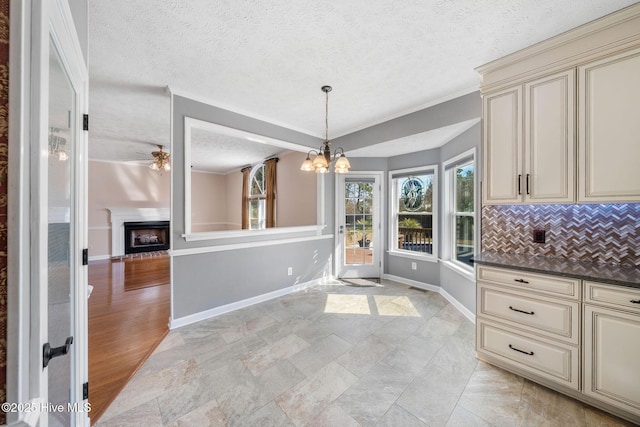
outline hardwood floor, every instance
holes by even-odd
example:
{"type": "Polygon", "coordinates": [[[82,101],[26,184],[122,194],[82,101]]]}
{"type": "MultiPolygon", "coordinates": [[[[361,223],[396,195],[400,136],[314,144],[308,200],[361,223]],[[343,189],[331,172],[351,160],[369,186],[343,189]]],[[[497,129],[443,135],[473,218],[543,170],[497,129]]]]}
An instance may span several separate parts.
{"type": "Polygon", "coordinates": [[[170,313],[170,259],[168,255],[129,259],[118,261],[105,260],[90,262],[89,267],[89,284],[94,287],[89,300],[88,314],[89,352],[89,401],[92,406],[90,416],[93,425],[113,400],[168,332],[168,324],[170,313]]]}

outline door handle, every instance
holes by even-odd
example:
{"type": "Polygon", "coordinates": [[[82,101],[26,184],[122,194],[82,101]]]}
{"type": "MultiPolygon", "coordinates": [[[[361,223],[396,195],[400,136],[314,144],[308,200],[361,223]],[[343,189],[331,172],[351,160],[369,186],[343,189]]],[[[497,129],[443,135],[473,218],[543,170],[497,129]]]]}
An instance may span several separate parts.
{"type": "Polygon", "coordinates": [[[70,347],[73,342],[73,337],[67,337],[64,345],[56,348],[52,348],[48,342],[43,345],[43,368],[47,367],[51,359],[68,354],[70,347]]]}

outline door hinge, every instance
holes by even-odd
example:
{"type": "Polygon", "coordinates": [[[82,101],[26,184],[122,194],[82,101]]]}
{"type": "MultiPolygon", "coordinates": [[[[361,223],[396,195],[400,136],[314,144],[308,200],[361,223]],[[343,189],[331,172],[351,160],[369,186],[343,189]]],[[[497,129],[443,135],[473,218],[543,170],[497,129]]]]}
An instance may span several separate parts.
{"type": "Polygon", "coordinates": [[[88,382],[85,382],[83,385],[82,390],[83,396],[83,400],[87,400],[89,396],[89,386],[88,382]]]}
{"type": "Polygon", "coordinates": [[[88,248],[86,248],[82,250],[82,265],[84,266],[88,265],[88,248]]]}
{"type": "Polygon", "coordinates": [[[89,129],[89,115],[87,114],[83,114],[83,129],[84,131],[88,131],[89,129]]]}

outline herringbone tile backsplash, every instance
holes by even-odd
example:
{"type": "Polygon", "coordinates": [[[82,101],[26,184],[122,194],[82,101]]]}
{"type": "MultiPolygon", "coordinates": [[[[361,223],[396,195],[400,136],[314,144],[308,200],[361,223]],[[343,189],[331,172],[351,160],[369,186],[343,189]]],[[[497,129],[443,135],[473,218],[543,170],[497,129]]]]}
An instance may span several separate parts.
{"type": "Polygon", "coordinates": [[[500,253],[527,254],[566,258],[574,260],[640,266],[640,204],[588,204],[583,205],[534,205],[484,206],[482,210],[481,233],[482,250],[500,253]],[[546,233],[546,243],[533,243],[533,229],[544,229],[546,233]]]}

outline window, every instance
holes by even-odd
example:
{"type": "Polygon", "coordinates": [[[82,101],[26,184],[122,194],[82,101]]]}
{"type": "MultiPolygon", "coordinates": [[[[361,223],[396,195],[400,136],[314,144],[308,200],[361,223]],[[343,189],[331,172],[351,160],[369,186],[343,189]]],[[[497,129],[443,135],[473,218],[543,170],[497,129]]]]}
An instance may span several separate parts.
{"type": "Polygon", "coordinates": [[[446,233],[448,258],[453,262],[466,269],[471,269],[474,265],[470,262],[475,250],[475,172],[473,152],[467,152],[445,163],[447,198],[447,206],[448,212],[446,233]]]}
{"type": "Polygon", "coordinates": [[[436,167],[428,167],[390,172],[391,190],[391,233],[390,248],[392,252],[428,256],[436,254],[434,241],[436,224],[435,214],[437,210],[436,203],[436,167]]]}
{"type": "Polygon", "coordinates": [[[264,229],[266,224],[266,190],[265,169],[265,165],[263,164],[253,168],[250,175],[249,180],[250,185],[249,192],[249,198],[248,202],[249,206],[249,229],[255,230],[264,229]]]}

